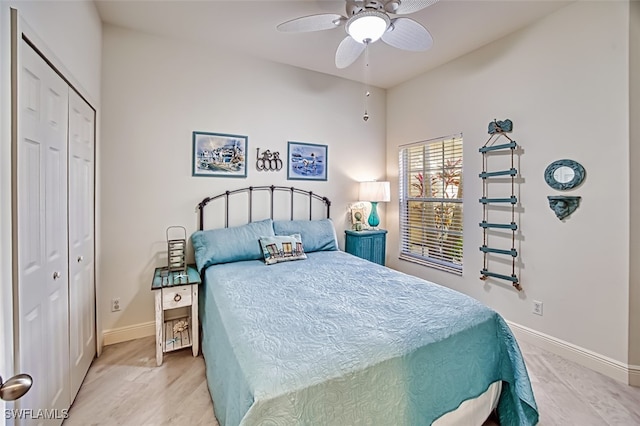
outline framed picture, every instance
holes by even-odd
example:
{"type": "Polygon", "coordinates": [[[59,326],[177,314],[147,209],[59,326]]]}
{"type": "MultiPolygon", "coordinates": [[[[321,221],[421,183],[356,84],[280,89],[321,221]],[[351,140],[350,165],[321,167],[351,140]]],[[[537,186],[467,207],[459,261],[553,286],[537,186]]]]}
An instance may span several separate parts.
{"type": "Polygon", "coordinates": [[[287,161],[288,159],[287,174],[287,180],[310,180],[327,181],[327,154],[328,146],[322,145],[289,141],[288,144],[287,161]]]}
{"type": "Polygon", "coordinates": [[[247,176],[247,171],[246,158],[248,137],[246,136],[216,133],[200,132],[193,131],[193,143],[192,176],[199,176],[228,177],[239,177],[243,178],[247,176]]]}
{"type": "Polygon", "coordinates": [[[351,217],[351,222],[353,226],[353,229],[358,230],[362,230],[366,225],[366,221],[367,217],[366,215],[366,211],[364,207],[353,207],[350,209],[351,217]]]}

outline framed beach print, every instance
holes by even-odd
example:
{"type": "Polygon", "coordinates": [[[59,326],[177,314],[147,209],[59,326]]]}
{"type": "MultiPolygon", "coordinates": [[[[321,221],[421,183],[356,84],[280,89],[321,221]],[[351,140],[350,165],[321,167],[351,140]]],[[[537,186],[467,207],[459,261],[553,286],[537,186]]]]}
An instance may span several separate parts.
{"type": "Polygon", "coordinates": [[[328,147],[324,145],[289,141],[288,144],[287,161],[288,159],[287,172],[287,180],[310,180],[327,181],[327,153],[328,147]]]}
{"type": "Polygon", "coordinates": [[[246,154],[247,150],[248,136],[215,133],[201,132],[193,131],[193,143],[192,176],[235,177],[239,177],[243,178],[247,176],[246,154]]]}

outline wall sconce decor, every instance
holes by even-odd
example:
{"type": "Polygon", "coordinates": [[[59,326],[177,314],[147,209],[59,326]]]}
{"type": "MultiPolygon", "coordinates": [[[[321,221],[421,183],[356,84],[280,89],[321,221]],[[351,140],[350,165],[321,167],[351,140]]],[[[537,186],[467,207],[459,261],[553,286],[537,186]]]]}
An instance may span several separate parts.
{"type": "Polygon", "coordinates": [[[553,210],[557,217],[561,220],[567,217],[571,214],[578,208],[581,197],[579,196],[548,196],[549,203],[549,207],[553,210]]]}
{"type": "Polygon", "coordinates": [[[359,199],[362,201],[369,201],[371,204],[371,212],[368,219],[368,223],[372,228],[376,228],[380,224],[380,219],[377,212],[377,202],[390,202],[390,182],[384,182],[372,181],[370,182],[360,182],[359,199]]]}

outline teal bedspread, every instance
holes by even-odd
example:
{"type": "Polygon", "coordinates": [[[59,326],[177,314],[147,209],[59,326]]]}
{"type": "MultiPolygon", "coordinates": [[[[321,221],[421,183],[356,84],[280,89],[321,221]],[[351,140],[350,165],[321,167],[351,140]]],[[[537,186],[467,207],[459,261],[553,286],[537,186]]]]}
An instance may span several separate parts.
{"type": "Polygon", "coordinates": [[[363,260],[340,251],[308,253],[308,259],[267,266],[258,260],[216,265],[208,267],[201,294],[202,349],[205,357],[207,378],[216,416],[222,426],[253,425],[427,425],[442,415],[458,407],[462,401],[479,396],[496,380],[504,381],[497,411],[502,425],[508,426],[537,424],[538,413],[527,372],[517,344],[504,320],[495,312],[474,299],[447,288],[363,260]]]}

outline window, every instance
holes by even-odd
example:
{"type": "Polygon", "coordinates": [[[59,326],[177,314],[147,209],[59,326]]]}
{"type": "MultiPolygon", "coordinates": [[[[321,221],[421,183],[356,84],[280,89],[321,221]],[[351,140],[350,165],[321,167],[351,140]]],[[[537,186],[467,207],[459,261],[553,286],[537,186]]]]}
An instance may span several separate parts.
{"type": "Polygon", "coordinates": [[[399,155],[400,169],[400,236],[401,240],[400,259],[413,262],[462,275],[463,257],[463,163],[462,134],[457,135],[401,146],[399,155]]]}

